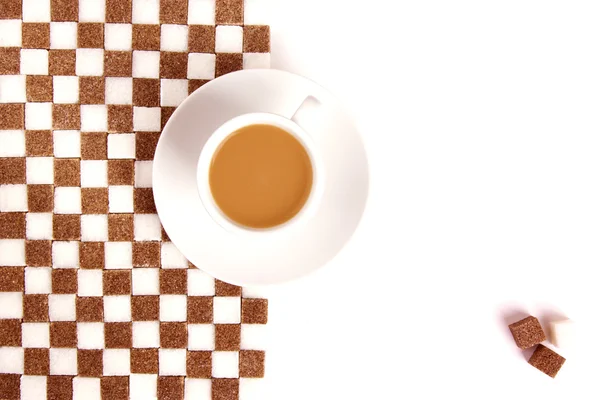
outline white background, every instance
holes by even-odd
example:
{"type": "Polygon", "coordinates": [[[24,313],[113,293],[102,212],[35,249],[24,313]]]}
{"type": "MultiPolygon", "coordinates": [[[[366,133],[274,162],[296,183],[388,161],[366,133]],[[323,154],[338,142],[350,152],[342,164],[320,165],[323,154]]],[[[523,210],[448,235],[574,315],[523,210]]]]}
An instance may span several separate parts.
{"type": "Polygon", "coordinates": [[[311,77],[344,101],[362,132],[370,161],[371,193],[364,219],[349,245],[327,267],[303,280],[272,289],[270,296],[270,344],[267,357],[267,399],[600,399],[600,118],[600,6],[594,1],[463,0],[447,1],[262,0],[270,11],[268,21],[272,28],[272,66],[311,77]],[[577,322],[578,338],[574,347],[558,351],[568,359],[554,381],[529,365],[514,343],[506,326],[523,310],[545,321],[562,313],[577,322]]]}

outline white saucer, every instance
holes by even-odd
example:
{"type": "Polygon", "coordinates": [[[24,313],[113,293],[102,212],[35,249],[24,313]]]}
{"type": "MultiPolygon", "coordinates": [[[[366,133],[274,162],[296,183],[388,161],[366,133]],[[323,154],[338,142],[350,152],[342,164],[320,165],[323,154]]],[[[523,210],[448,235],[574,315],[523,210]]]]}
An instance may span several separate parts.
{"type": "Polygon", "coordinates": [[[362,141],[351,119],[343,109],[339,101],[323,88],[306,78],[278,70],[245,70],[226,75],[207,83],[187,98],[177,109],[164,128],[157,146],[153,167],[153,189],[156,206],[161,222],[170,238],[187,259],[204,271],[223,281],[242,286],[253,286],[279,283],[297,278],[317,269],[331,259],[349,239],[360,221],[366,202],[368,190],[368,169],[366,156],[362,141]],[[318,100],[320,108],[313,111],[316,117],[304,127],[317,149],[326,179],[324,190],[311,218],[275,234],[263,235],[244,235],[226,229],[211,217],[200,198],[196,176],[199,156],[209,137],[225,122],[237,116],[249,113],[270,113],[290,118],[309,95],[318,100]]]}

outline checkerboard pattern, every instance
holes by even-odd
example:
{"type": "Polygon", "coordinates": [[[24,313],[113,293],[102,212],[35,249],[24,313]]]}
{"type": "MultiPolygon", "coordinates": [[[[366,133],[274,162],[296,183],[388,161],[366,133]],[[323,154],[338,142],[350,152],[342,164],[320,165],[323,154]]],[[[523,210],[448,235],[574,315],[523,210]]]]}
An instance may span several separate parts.
{"type": "Polygon", "coordinates": [[[252,291],[217,281],[189,263],[167,237],[156,214],[151,187],[152,160],[161,129],[182,99],[211,79],[242,68],[269,67],[269,28],[261,21],[260,0],[0,0],[0,399],[198,399],[228,400],[256,398],[256,387],[264,373],[264,330],[267,319],[267,301],[252,291]]]}

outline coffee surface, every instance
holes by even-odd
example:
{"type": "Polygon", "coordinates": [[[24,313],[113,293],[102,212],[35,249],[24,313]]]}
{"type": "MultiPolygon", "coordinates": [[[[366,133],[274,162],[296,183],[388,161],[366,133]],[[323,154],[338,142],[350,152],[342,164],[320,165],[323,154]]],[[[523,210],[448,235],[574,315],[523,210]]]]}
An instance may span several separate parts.
{"type": "Polygon", "coordinates": [[[209,183],[212,195],[217,205],[228,218],[237,224],[252,228],[269,228],[285,223],[296,215],[302,208],[308,199],[313,183],[313,170],[309,155],[303,145],[293,136],[281,128],[271,125],[257,124],[244,127],[230,134],[221,144],[213,156],[209,172],[209,183]]]}

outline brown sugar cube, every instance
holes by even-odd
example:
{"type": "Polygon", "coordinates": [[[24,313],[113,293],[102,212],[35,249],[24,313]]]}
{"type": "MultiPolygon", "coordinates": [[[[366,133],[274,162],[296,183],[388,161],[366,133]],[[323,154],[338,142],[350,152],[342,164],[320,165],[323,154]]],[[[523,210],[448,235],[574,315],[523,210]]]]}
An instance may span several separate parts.
{"type": "Polygon", "coordinates": [[[56,294],[73,294],[77,293],[78,288],[77,273],[76,269],[69,268],[67,269],[52,269],[52,292],[56,294]]]}
{"type": "Polygon", "coordinates": [[[0,239],[25,239],[25,213],[0,213],[0,239]]]}
{"type": "Polygon", "coordinates": [[[108,123],[108,128],[109,132],[114,133],[123,133],[132,132],[133,128],[133,106],[127,105],[107,105],[108,123]]]}
{"type": "Polygon", "coordinates": [[[160,322],[160,344],[161,348],[186,348],[188,343],[187,328],[187,324],[184,322],[160,322]]]}
{"type": "Polygon", "coordinates": [[[22,341],[21,320],[15,319],[0,319],[0,346],[22,346],[22,341]]]}
{"type": "Polygon", "coordinates": [[[201,323],[205,324],[213,322],[213,297],[205,296],[189,296],[187,300],[187,319],[188,323],[195,323],[193,324],[201,323]]]}
{"type": "Polygon", "coordinates": [[[186,359],[187,369],[187,376],[191,378],[212,378],[212,357],[210,351],[188,351],[186,359]]]}
{"type": "Polygon", "coordinates": [[[177,107],[162,107],[161,110],[161,130],[163,129],[171,115],[172,115],[176,108],[177,107]]]}
{"type": "Polygon", "coordinates": [[[3,267],[2,272],[0,275],[0,292],[24,292],[24,267],[3,267]]]}
{"type": "Polygon", "coordinates": [[[235,53],[220,53],[216,55],[215,75],[218,77],[226,74],[232,72],[240,70],[243,68],[243,55],[235,53]]]}
{"type": "Polygon", "coordinates": [[[161,240],[165,242],[169,242],[171,241],[169,237],[164,228],[164,227],[161,226],[161,240]]]}
{"type": "Polygon", "coordinates": [[[184,269],[161,269],[159,277],[160,283],[160,294],[187,294],[187,271],[184,269]]]}
{"type": "Polygon", "coordinates": [[[0,184],[22,184],[26,183],[26,165],[25,158],[19,157],[12,158],[0,158],[0,184]]]}
{"type": "Polygon", "coordinates": [[[30,130],[25,131],[26,145],[26,155],[29,157],[38,156],[42,156],[49,157],[53,156],[53,136],[51,131],[47,130],[38,131],[30,130]]]}
{"type": "Polygon", "coordinates": [[[54,158],[54,181],[56,186],[80,186],[80,159],[70,159],[54,158]]]}
{"type": "Polygon", "coordinates": [[[105,323],[104,330],[105,328],[105,348],[125,348],[129,349],[132,345],[132,326],[131,322],[112,322],[110,323],[105,323]]]}
{"type": "Polygon", "coordinates": [[[209,25],[189,25],[189,31],[188,46],[189,52],[198,53],[215,53],[215,26],[209,25]]]}
{"type": "Polygon", "coordinates": [[[133,78],[133,106],[154,107],[160,107],[160,79],[151,79],[133,78]]]}
{"type": "Polygon", "coordinates": [[[133,267],[160,267],[160,261],[161,257],[160,252],[160,243],[151,241],[146,241],[142,242],[133,242],[133,267]]]}
{"type": "Polygon", "coordinates": [[[28,210],[31,212],[52,212],[54,205],[54,200],[53,185],[28,185],[27,190],[28,210]]]}
{"type": "Polygon", "coordinates": [[[81,158],[85,160],[103,160],[107,159],[107,133],[101,132],[81,132],[81,158]]]}
{"type": "Polygon", "coordinates": [[[49,321],[48,295],[38,294],[24,294],[23,297],[23,322],[45,322],[49,321]]]}
{"type": "Polygon", "coordinates": [[[131,294],[131,270],[103,270],[103,285],[104,295],[124,295],[131,294]]]}
{"type": "Polygon", "coordinates": [[[47,378],[47,399],[60,400],[71,400],[73,395],[72,390],[72,384],[73,376],[48,375],[47,378]]]}
{"type": "Polygon", "coordinates": [[[28,102],[51,102],[53,99],[53,81],[51,76],[31,75],[26,76],[26,97],[28,102]]]}
{"type": "Polygon", "coordinates": [[[77,348],[77,322],[51,322],[50,325],[50,347],[71,348],[77,348]]]}
{"type": "Polygon", "coordinates": [[[158,374],[158,349],[137,349],[133,348],[135,349],[131,349],[130,358],[130,368],[132,373],[158,374]]]}
{"type": "Polygon", "coordinates": [[[84,23],[80,22],[77,26],[78,27],[77,38],[77,48],[104,48],[104,23],[84,23]]]}
{"type": "Polygon", "coordinates": [[[132,73],[132,52],[126,51],[105,51],[104,66],[104,75],[108,77],[131,77],[132,73]]]}
{"type": "Polygon", "coordinates": [[[184,399],[184,376],[159,376],[157,383],[157,393],[159,399],[180,400],[184,399]]]}
{"type": "Polygon", "coordinates": [[[153,197],[152,188],[134,188],[134,212],[144,214],[157,214],[153,197]]]}
{"type": "Polygon", "coordinates": [[[184,52],[160,52],[160,78],[177,79],[186,79],[187,77],[188,54],[184,52]]]}
{"type": "Polygon", "coordinates": [[[133,214],[108,214],[108,231],[109,241],[133,241],[133,214]]]}
{"type": "Polygon", "coordinates": [[[25,246],[26,262],[27,266],[43,267],[47,267],[52,266],[52,256],[51,241],[38,240],[34,241],[26,241],[25,246]]]}
{"type": "Polygon", "coordinates": [[[528,362],[532,365],[552,378],[556,377],[557,374],[566,360],[566,359],[550,349],[543,345],[539,344],[530,358],[528,362]]]}
{"type": "Polygon", "coordinates": [[[53,214],[53,238],[56,240],[80,240],[81,236],[80,217],[79,215],[59,214],[53,214]]]}
{"type": "Polygon", "coordinates": [[[100,242],[80,242],[79,257],[80,267],[84,269],[103,269],[104,267],[105,254],[104,253],[104,243],[100,242]]]}
{"type": "Polygon", "coordinates": [[[78,0],[51,0],[51,21],[78,21],[79,11],[79,4],[78,0]]]}
{"type": "Polygon", "coordinates": [[[129,400],[129,376],[103,376],[100,381],[101,389],[101,399],[120,400],[129,400]]]}
{"type": "Polygon", "coordinates": [[[50,23],[22,23],[22,48],[44,49],[48,49],[50,46],[50,23]]]}
{"type": "Polygon", "coordinates": [[[244,53],[268,53],[270,50],[270,27],[266,25],[246,25],[243,29],[243,49],[244,53]]]}
{"type": "Polygon", "coordinates": [[[229,296],[238,297],[242,295],[242,288],[238,286],[226,283],[217,279],[215,281],[215,296],[229,296]]]}
{"type": "Polygon", "coordinates": [[[0,47],[0,75],[16,75],[20,74],[20,48],[12,48],[0,47]]]}
{"type": "MultiPolygon", "coordinates": [[[[0,130],[23,129],[24,127],[24,104],[0,104],[0,130]]],[[[0,53],[0,61],[2,56],[0,53]]]]}
{"type": "Polygon", "coordinates": [[[133,50],[137,50],[156,51],[160,50],[160,25],[154,25],[134,24],[132,31],[132,46],[133,50]]]}
{"type": "Polygon", "coordinates": [[[239,396],[239,380],[232,378],[220,378],[218,379],[212,379],[211,391],[212,395],[212,400],[237,400],[239,396]]]}
{"type": "Polygon", "coordinates": [[[2,8],[0,8],[0,19],[22,19],[22,0],[3,0],[2,4],[2,8]]]}
{"type": "Polygon", "coordinates": [[[132,0],[106,0],[106,8],[105,19],[107,23],[130,23],[132,20],[132,0]]]}
{"type": "Polygon", "coordinates": [[[80,116],[80,108],[79,104],[54,104],[52,108],[52,121],[54,129],[75,130],[80,129],[80,125],[81,121],[80,116]]]}
{"type": "MultiPolygon", "coordinates": [[[[0,398],[5,399],[20,399],[21,397],[20,387],[21,375],[19,374],[0,374],[0,398]]],[[[0,12],[4,12],[1,8],[0,12]]]]}
{"type": "Polygon", "coordinates": [[[268,300],[264,299],[248,298],[242,298],[242,323],[249,324],[266,324],[268,319],[268,300]]]}
{"type": "Polygon", "coordinates": [[[188,0],[161,0],[160,5],[160,11],[159,18],[160,24],[181,24],[186,25],[188,20],[188,0]]]}
{"type": "Polygon", "coordinates": [[[241,350],[239,356],[239,369],[240,367],[239,377],[260,378],[264,377],[265,361],[265,351],[247,350],[241,350]]]}
{"type": "Polygon", "coordinates": [[[101,377],[103,373],[103,350],[84,350],[78,349],[77,353],[78,375],[85,377],[101,377]]]}
{"type": "Polygon", "coordinates": [[[108,214],[108,188],[82,188],[81,191],[82,213],[85,214],[108,214]]]}
{"type": "Polygon", "coordinates": [[[71,76],[75,75],[76,50],[60,50],[50,49],[49,52],[49,75],[54,76],[54,75],[71,76]]]}
{"type": "Polygon", "coordinates": [[[209,80],[192,79],[188,81],[188,94],[190,94],[194,92],[196,90],[201,87],[205,84],[209,82],[209,80]]]}
{"type": "MultiPolygon", "coordinates": [[[[76,297],[76,317],[77,321],[82,322],[103,322],[103,297],[76,297]]],[[[105,337],[106,335],[106,324],[105,326],[105,337]]]]}
{"type": "Polygon", "coordinates": [[[239,351],[241,342],[241,324],[215,324],[215,350],[220,351],[239,351]]]}
{"type": "Polygon", "coordinates": [[[159,319],[159,296],[132,296],[131,300],[132,316],[132,320],[137,321],[151,321],[159,319]]]}
{"type": "Polygon", "coordinates": [[[136,132],[136,142],[135,146],[136,150],[136,160],[153,160],[157,144],[160,136],[160,132],[136,132]]]}
{"type": "Polygon", "coordinates": [[[531,347],[547,339],[546,338],[542,328],[537,318],[530,316],[508,326],[518,347],[524,349],[531,347]]]}
{"type": "Polygon", "coordinates": [[[104,77],[89,77],[79,77],[79,96],[81,104],[104,104],[105,98],[105,81],[104,77]]]}
{"type": "Polygon", "coordinates": [[[45,376],[49,374],[49,349],[45,348],[24,348],[24,373],[27,375],[43,375],[45,376]]]}
{"type": "Polygon", "coordinates": [[[215,21],[217,25],[243,25],[244,8],[244,0],[216,0],[215,15],[215,21]]]}
{"type": "Polygon", "coordinates": [[[134,185],[134,160],[108,160],[108,185],[134,185]]]}

